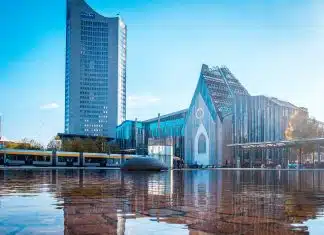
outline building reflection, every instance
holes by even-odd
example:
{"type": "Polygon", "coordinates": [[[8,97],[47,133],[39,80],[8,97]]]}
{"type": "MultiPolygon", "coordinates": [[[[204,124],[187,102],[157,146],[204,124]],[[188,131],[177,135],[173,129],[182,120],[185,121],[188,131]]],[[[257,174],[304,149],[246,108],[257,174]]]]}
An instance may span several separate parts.
{"type": "Polygon", "coordinates": [[[148,226],[156,225],[155,229],[161,228],[178,229],[177,225],[184,225],[180,228],[193,235],[200,234],[295,234],[297,231],[292,230],[291,223],[303,223],[305,220],[319,216],[319,212],[324,209],[323,202],[324,182],[320,179],[324,178],[324,172],[318,171],[250,171],[210,170],[176,171],[157,173],[149,173],[139,172],[127,173],[116,170],[23,170],[18,171],[10,170],[0,170],[0,198],[18,193],[31,196],[46,191],[57,199],[56,209],[64,211],[64,224],[65,234],[128,234],[133,233],[148,226]]]}

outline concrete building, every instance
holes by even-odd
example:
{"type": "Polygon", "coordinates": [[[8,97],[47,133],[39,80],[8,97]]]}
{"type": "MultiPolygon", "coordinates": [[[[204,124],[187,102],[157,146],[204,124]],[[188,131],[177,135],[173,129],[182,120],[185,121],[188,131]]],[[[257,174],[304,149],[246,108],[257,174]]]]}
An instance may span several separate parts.
{"type": "Polygon", "coordinates": [[[116,132],[116,126],[124,121],[126,116],[126,40],[127,28],[121,17],[104,17],[96,12],[83,0],[67,0],[66,27],[66,59],[65,92],[65,134],[71,134],[97,136],[102,136],[115,138],[116,132]]]}

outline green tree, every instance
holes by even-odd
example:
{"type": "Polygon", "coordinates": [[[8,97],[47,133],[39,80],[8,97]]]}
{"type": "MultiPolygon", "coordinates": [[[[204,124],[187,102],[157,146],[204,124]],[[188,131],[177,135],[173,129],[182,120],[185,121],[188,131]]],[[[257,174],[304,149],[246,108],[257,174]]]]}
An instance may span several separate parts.
{"type": "Polygon", "coordinates": [[[95,141],[95,144],[98,152],[103,153],[108,152],[108,145],[106,139],[103,137],[97,137],[95,141]]]}
{"type": "Polygon", "coordinates": [[[120,151],[119,145],[116,143],[107,143],[107,142],[106,138],[102,137],[97,137],[95,140],[91,138],[81,139],[82,138],[67,139],[63,140],[62,144],[62,148],[64,151],[81,152],[106,153],[110,153],[108,152],[115,153],[119,153],[120,151]]]}
{"type": "Polygon", "coordinates": [[[65,151],[72,151],[72,140],[68,139],[63,139],[62,142],[62,150],[65,151]]]}
{"type": "Polygon", "coordinates": [[[35,140],[31,139],[24,138],[18,143],[11,142],[6,145],[6,148],[13,149],[18,149],[35,150],[44,150],[44,146],[42,144],[35,140]]]}
{"type": "Polygon", "coordinates": [[[90,138],[88,138],[83,140],[82,139],[83,148],[84,152],[98,152],[98,149],[96,144],[94,140],[90,138]]]}

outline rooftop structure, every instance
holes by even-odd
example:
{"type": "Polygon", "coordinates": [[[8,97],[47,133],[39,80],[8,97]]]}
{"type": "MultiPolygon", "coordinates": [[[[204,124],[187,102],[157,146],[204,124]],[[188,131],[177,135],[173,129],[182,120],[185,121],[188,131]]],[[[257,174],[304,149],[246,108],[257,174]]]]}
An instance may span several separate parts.
{"type": "Polygon", "coordinates": [[[247,91],[239,81],[230,71],[227,67],[209,67],[203,63],[201,71],[200,80],[205,84],[201,84],[201,88],[203,92],[204,87],[202,86],[206,86],[209,95],[217,113],[220,119],[223,120],[223,118],[232,113],[232,99],[237,95],[249,95],[248,91],[247,91]]]}

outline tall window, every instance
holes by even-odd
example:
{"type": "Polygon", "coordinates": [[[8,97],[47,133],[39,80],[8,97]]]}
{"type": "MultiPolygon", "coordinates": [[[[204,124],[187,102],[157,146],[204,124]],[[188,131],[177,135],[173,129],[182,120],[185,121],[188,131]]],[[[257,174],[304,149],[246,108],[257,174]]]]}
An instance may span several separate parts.
{"type": "Polygon", "coordinates": [[[198,142],[198,154],[202,154],[206,153],[206,139],[205,135],[201,134],[199,137],[198,142]]]}

